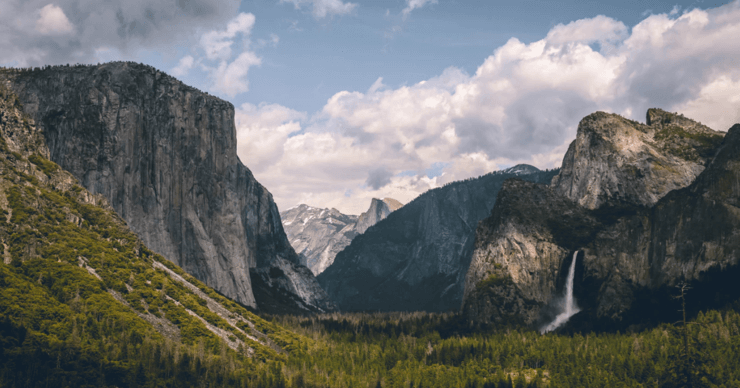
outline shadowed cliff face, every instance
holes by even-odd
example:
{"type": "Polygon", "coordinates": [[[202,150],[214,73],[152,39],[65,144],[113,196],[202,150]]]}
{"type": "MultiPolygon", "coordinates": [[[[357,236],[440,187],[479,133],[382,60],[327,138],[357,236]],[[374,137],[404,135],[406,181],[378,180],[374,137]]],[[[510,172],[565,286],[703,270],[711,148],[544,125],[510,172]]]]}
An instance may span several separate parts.
{"type": "Polygon", "coordinates": [[[561,174],[553,180],[551,187],[507,181],[491,216],[482,222],[477,233],[476,247],[467,277],[463,312],[470,321],[479,323],[516,322],[538,325],[552,319],[549,304],[561,291],[570,258],[575,250],[580,250],[576,271],[574,293],[582,312],[576,315],[572,324],[580,328],[613,327],[671,319],[675,309],[669,300],[670,288],[681,280],[693,282],[697,294],[705,297],[701,306],[724,303],[737,297],[723,275],[737,270],[739,249],[740,219],[737,204],[740,187],[740,126],[733,127],[726,137],[686,118],[658,110],[649,110],[647,126],[633,124],[617,116],[598,113],[585,118],[579,127],[579,133],[564,159],[561,174]]]}
{"type": "Polygon", "coordinates": [[[447,311],[458,308],[462,298],[465,276],[472,254],[475,229],[478,222],[489,214],[501,185],[506,179],[518,176],[531,181],[548,182],[556,172],[540,171],[530,166],[515,166],[508,170],[496,172],[474,179],[454,183],[426,192],[390,215],[354,239],[350,245],[338,254],[333,264],[318,277],[321,284],[338,304],[341,310],[424,311],[447,311]]]}
{"type": "Polygon", "coordinates": [[[56,67],[34,72],[5,71],[2,76],[23,102],[25,108],[44,132],[51,159],[77,177],[89,191],[104,195],[113,207],[148,246],[220,292],[246,305],[269,311],[284,301],[287,305],[278,308],[316,311],[331,308],[314,278],[297,269],[281,281],[282,293],[298,296],[302,303],[272,297],[273,305],[255,300],[250,272],[259,278],[273,266],[298,266],[298,258],[285,237],[278,212],[271,195],[237,158],[233,108],[231,104],[187,86],[167,75],[147,66],[128,63],[110,63],[91,67],[56,67]]]}

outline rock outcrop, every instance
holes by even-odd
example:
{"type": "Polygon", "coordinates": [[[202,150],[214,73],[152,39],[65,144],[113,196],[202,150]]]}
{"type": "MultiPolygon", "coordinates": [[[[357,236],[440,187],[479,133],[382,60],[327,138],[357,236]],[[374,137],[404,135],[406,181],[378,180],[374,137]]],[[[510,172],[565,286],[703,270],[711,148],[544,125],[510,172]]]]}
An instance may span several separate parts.
{"type": "Polygon", "coordinates": [[[594,209],[604,206],[616,207],[637,205],[652,206],[668,192],[689,185],[703,169],[708,158],[712,156],[722,137],[718,132],[684,117],[657,109],[650,109],[647,114],[647,125],[626,119],[618,115],[598,112],[584,118],[579,125],[577,138],[571,144],[564,158],[560,174],[553,179],[552,186],[556,191],[590,209],[594,209]]]}
{"type": "Polygon", "coordinates": [[[508,178],[516,177],[537,182],[549,182],[556,171],[540,171],[531,166],[520,165],[507,170],[495,172],[475,179],[451,183],[443,187],[428,191],[396,211],[354,239],[349,246],[338,254],[333,264],[317,277],[319,281],[343,311],[371,310],[394,311],[447,311],[459,308],[462,297],[465,277],[473,249],[474,235],[478,221],[489,215],[502,184],[508,178]]]}
{"type": "Polygon", "coordinates": [[[299,260],[284,234],[279,214],[271,195],[237,158],[233,106],[229,103],[185,85],[173,78],[148,66],[119,62],[95,66],[61,66],[32,71],[3,70],[0,80],[18,95],[25,109],[44,132],[51,159],[73,175],[92,193],[104,195],[113,207],[148,246],[220,292],[242,303],[265,311],[284,310],[299,312],[330,310],[332,305],[308,271],[300,268],[299,260]],[[252,279],[263,281],[265,277],[282,288],[267,290],[269,303],[255,298],[252,279]]]}
{"type": "Polygon", "coordinates": [[[303,204],[289,209],[281,213],[282,224],[291,244],[301,258],[301,262],[305,265],[317,276],[333,263],[336,256],[339,252],[349,245],[354,238],[376,223],[385,218],[392,212],[403,206],[399,201],[391,198],[377,199],[373,198],[369,209],[359,216],[343,214],[336,209],[326,209],[316,208],[303,204]]]}
{"type": "Polygon", "coordinates": [[[377,199],[373,198],[370,206],[368,210],[359,216],[355,229],[358,234],[362,234],[369,228],[387,217],[392,212],[404,206],[397,200],[390,198],[377,199]]]}
{"type": "Polygon", "coordinates": [[[670,301],[671,287],[681,281],[694,282],[697,308],[713,303],[722,303],[740,296],[737,287],[727,287],[728,274],[737,272],[740,226],[737,200],[740,187],[740,126],[735,125],[726,136],[681,116],[651,108],[646,125],[631,122],[618,116],[598,112],[581,121],[577,137],[565,157],[560,175],[554,178],[550,187],[518,181],[506,182],[490,217],[481,222],[477,234],[476,247],[466,281],[463,314],[473,323],[518,322],[536,326],[552,319],[551,304],[561,290],[574,252],[578,251],[574,293],[583,311],[575,316],[575,324],[587,327],[618,327],[670,319],[677,309],[670,301]]]}

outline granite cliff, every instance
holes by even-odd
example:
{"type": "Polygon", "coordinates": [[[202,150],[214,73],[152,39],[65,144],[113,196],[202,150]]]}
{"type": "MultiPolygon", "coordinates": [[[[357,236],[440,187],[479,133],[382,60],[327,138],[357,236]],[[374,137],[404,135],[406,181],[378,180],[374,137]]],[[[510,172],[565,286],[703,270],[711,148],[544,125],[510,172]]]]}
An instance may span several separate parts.
{"type": "Polygon", "coordinates": [[[25,110],[43,131],[50,159],[75,176],[85,188],[94,194],[101,194],[148,246],[208,285],[245,305],[268,311],[310,312],[331,310],[333,306],[309,270],[299,264],[299,260],[284,234],[277,208],[270,194],[237,158],[233,106],[229,103],[185,85],[173,78],[148,66],[124,62],[92,66],[62,66],[31,70],[4,69],[0,73],[0,80],[20,98],[25,110]]]}
{"type": "Polygon", "coordinates": [[[378,199],[373,198],[369,209],[359,216],[343,214],[336,209],[321,209],[302,204],[280,213],[283,226],[289,240],[301,259],[301,263],[305,265],[317,276],[333,263],[336,255],[350,243],[352,239],[402,206],[400,202],[391,198],[378,199]]]}
{"type": "Polygon", "coordinates": [[[532,166],[520,165],[509,169],[488,174],[475,179],[450,183],[446,186],[428,191],[396,211],[357,237],[342,251],[336,256],[334,263],[318,276],[318,280],[343,311],[371,310],[394,311],[447,311],[459,308],[462,297],[465,275],[470,262],[477,223],[489,214],[496,199],[496,195],[505,179],[516,177],[537,182],[550,182],[556,171],[540,171],[532,166]]]}
{"type": "Polygon", "coordinates": [[[583,119],[579,125],[578,134],[564,158],[562,169],[549,186],[513,180],[505,183],[490,217],[481,222],[477,232],[475,252],[466,279],[463,313],[472,323],[516,322],[537,326],[552,319],[554,302],[562,291],[565,275],[572,261],[573,253],[578,250],[574,292],[582,311],[573,318],[572,326],[587,328],[621,328],[631,325],[672,319],[676,309],[670,298],[673,286],[682,281],[690,282],[694,287],[692,305],[694,309],[725,303],[740,295],[728,282],[728,277],[737,272],[740,224],[737,200],[740,189],[740,126],[733,127],[726,136],[677,114],[651,108],[645,125],[615,115],[598,112],[583,119]]]}

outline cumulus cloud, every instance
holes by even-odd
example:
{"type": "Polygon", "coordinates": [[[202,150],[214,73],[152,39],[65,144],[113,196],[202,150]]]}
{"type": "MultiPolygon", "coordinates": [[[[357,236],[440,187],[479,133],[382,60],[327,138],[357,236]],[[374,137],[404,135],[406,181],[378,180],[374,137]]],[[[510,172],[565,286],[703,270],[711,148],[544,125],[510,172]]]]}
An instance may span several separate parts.
{"type": "Polygon", "coordinates": [[[201,45],[205,51],[206,57],[211,60],[228,60],[232,55],[232,47],[235,38],[238,34],[244,37],[248,37],[255,23],[255,16],[250,13],[241,13],[228,23],[226,29],[222,30],[213,30],[203,34],[200,41],[201,45]]]}
{"type": "MultiPolygon", "coordinates": [[[[197,62],[203,70],[207,72],[212,82],[211,90],[222,93],[232,98],[238,94],[249,91],[248,75],[250,67],[261,65],[261,59],[255,52],[250,50],[251,40],[251,32],[255,23],[255,16],[250,13],[240,13],[228,22],[225,29],[211,30],[201,34],[197,62]],[[241,46],[241,52],[234,59],[233,49],[234,45],[241,46]]],[[[192,66],[192,62],[197,60],[189,60],[190,54],[181,59],[180,64],[172,71],[184,75],[192,66]]]]}
{"type": "MultiPolygon", "coordinates": [[[[227,23],[225,28],[206,31],[201,35],[196,49],[181,58],[177,66],[171,70],[172,75],[180,77],[185,76],[192,69],[196,67],[206,72],[211,81],[210,90],[232,97],[249,90],[248,74],[250,67],[261,65],[261,59],[251,48],[251,33],[255,23],[255,16],[250,13],[240,13],[227,23]],[[235,52],[240,53],[235,56],[235,52]]],[[[276,35],[272,34],[270,39],[276,44],[279,39],[276,35]]],[[[260,48],[265,46],[261,43],[260,48]]]]}
{"type": "Polygon", "coordinates": [[[61,35],[73,33],[74,28],[61,8],[53,4],[48,4],[39,10],[39,17],[36,22],[36,31],[43,35],[61,35]]]}
{"type": "Polygon", "coordinates": [[[109,0],[105,1],[77,0],[57,0],[51,3],[47,0],[4,1],[0,8],[0,63],[17,66],[36,66],[46,64],[87,63],[100,61],[100,53],[116,51],[118,58],[134,58],[137,50],[170,50],[174,45],[186,42],[200,29],[209,30],[224,24],[238,12],[239,0],[228,0],[216,2],[205,0],[176,0],[165,2],[153,2],[146,0],[109,0]]]}
{"type": "Polygon", "coordinates": [[[348,14],[355,10],[358,5],[357,3],[344,2],[340,0],[280,0],[280,3],[292,3],[296,9],[300,9],[305,5],[310,5],[312,8],[312,14],[315,18],[320,19],[326,18],[327,16],[331,17],[335,15],[343,15],[348,14]]]}
{"type": "Polygon", "coordinates": [[[402,15],[405,20],[413,9],[421,8],[428,4],[436,4],[438,0],[406,0],[407,5],[402,11],[402,15]]]}
{"type": "Polygon", "coordinates": [[[390,171],[384,167],[380,167],[369,171],[367,180],[365,184],[375,190],[377,190],[391,183],[391,179],[394,174],[390,171]]]}
{"type": "Polygon", "coordinates": [[[177,66],[171,70],[171,74],[176,77],[182,76],[188,73],[194,64],[194,57],[190,55],[186,55],[180,59],[177,66]]]}
{"type": "Polygon", "coordinates": [[[341,91],[331,97],[321,111],[309,117],[277,106],[240,108],[259,121],[258,131],[245,120],[238,125],[240,139],[252,139],[252,134],[264,133],[275,150],[246,152],[240,144],[240,157],[272,192],[282,209],[304,202],[316,206],[332,206],[349,213],[363,212],[371,197],[394,197],[405,203],[426,190],[451,181],[476,176],[523,162],[546,168],[558,167],[581,118],[597,110],[609,111],[642,121],[647,108],[658,107],[682,113],[722,131],[740,119],[740,40],[740,1],[714,9],[671,14],[651,15],[632,28],[603,15],[553,27],[543,39],[528,44],[513,38],[486,57],[473,75],[451,66],[438,76],[415,84],[391,88],[378,79],[365,92],[341,91]]]}
{"type": "Polygon", "coordinates": [[[247,77],[250,66],[261,65],[261,59],[252,52],[247,51],[242,53],[233,61],[229,63],[223,60],[215,71],[211,71],[211,75],[214,79],[214,84],[213,89],[217,91],[225,93],[227,96],[232,97],[249,90],[249,83],[247,77]]]}

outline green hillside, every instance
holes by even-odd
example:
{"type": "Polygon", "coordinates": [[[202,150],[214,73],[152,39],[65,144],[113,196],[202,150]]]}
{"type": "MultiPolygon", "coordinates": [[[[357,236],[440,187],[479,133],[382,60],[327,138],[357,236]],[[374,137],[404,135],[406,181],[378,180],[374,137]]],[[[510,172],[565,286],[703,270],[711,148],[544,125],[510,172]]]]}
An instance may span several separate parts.
{"type": "Polygon", "coordinates": [[[268,364],[284,361],[286,351],[301,351],[309,341],[265,321],[186,274],[176,266],[148,250],[107,205],[102,197],[95,197],[78,185],[73,177],[45,158],[44,142],[29,118],[23,114],[16,98],[6,90],[0,90],[0,215],[0,239],[3,249],[0,267],[0,386],[158,386],[164,384],[179,386],[265,385],[258,371],[269,372],[268,364]]]}
{"type": "Polygon", "coordinates": [[[471,329],[454,314],[337,314],[309,317],[275,317],[265,320],[214,291],[146,248],[104,201],[78,186],[73,177],[48,160],[43,140],[30,119],[22,114],[14,95],[0,88],[0,241],[2,248],[0,271],[0,387],[486,387],[675,387],[679,386],[740,387],[740,316],[737,305],[699,314],[689,326],[666,324],[637,333],[547,334],[516,328],[471,329]]]}

